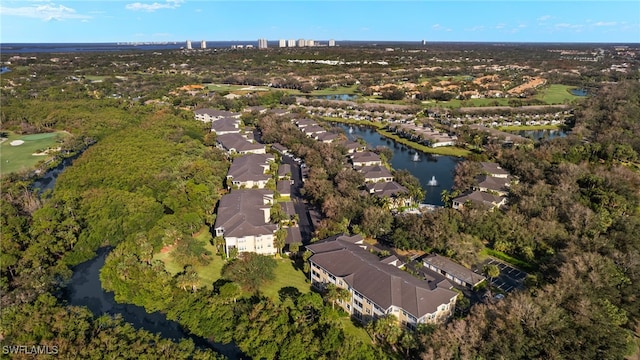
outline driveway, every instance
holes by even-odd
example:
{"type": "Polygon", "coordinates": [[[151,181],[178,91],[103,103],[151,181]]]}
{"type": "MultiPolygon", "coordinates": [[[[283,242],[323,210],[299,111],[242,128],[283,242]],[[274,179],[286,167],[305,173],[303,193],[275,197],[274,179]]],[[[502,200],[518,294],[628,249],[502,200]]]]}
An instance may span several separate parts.
{"type": "Polygon", "coordinates": [[[292,185],[291,199],[294,205],[294,208],[299,217],[299,223],[298,223],[301,233],[303,244],[309,244],[312,235],[313,229],[305,201],[304,200],[301,195],[300,190],[302,186],[302,177],[300,165],[290,155],[282,155],[282,162],[291,165],[291,175],[294,182],[293,187],[292,185]]]}

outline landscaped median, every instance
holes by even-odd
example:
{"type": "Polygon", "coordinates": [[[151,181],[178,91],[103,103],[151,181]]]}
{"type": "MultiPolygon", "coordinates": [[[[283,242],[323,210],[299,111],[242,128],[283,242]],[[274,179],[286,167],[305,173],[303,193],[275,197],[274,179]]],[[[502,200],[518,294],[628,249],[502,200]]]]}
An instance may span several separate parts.
{"type": "Polygon", "coordinates": [[[378,133],[383,136],[414,149],[427,153],[460,157],[465,157],[471,154],[471,151],[459,147],[449,146],[432,148],[401,137],[384,129],[387,124],[379,122],[375,122],[366,120],[359,120],[328,117],[323,117],[324,120],[331,122],[336,122],[348,124],[352,124],[362,126],[367,126],[375,128],[378,133]]]}

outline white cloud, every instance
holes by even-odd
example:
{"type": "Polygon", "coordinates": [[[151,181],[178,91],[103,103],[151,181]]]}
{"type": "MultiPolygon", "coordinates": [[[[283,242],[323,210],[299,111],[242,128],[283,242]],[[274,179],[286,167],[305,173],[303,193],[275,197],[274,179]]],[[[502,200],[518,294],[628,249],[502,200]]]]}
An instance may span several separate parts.
{"type": "Polygon", "coordinates": [[[546,15],[542,16],[536,19],[539,21],[543,22],[548,20],[552,18],[551,17],[550,15],[546,15]]]}
{"type": "Polygon", "coordinates": [[[48,4],[27,6],[19,7],[8,7],[0,6],[0,15],[7,16],[14,16],[41,19],[45,21],[73,19],[90,19],[91,16],[76,13],[76,10],[62,5],[55,5],[53,2],[48,4]]]}
{"type": "Polygon", "coordinates": [[[144,3],[140,2],[132,3],[125,5],[126,10],[153,12],[157,10],[164,9],[175,9],[179,7],[183,2],[183,0],[165,0],[164,3],[153,2],[155,3],[144,3]]]}
{"type": "Polygon", "coordinates": [[[479,25],[481,26],[476,26],[469,28],[465,29],[465,31],[475,32],[478,31],[483,31],[485,28],[485,26],[479,25]]]}
{"type": "Polygon", "coordinates": [[[447,28],[439,24],[436,24],[432,26],[432,30],[433,29],[437,31],[447,31],[449,32],[453,30],[451,28],[447,28]]]}
{"type": "Polygon", "coordinates": [[[594,23],[594,26],[602,27],[605,26],[614,26],[618,24],[617,22],[603,22],[602,21],[594,23]]]}

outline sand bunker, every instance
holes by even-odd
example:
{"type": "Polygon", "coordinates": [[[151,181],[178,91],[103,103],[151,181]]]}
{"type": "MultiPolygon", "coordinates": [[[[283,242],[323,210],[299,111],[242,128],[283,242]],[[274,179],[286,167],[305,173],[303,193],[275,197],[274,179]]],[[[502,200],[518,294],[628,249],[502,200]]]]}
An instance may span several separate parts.
{"type": "Polygon", "coordinates": [[[10,142],[10,145],[13,146],[18,146],[24,144],[24,141],[22,140],[14,140],[10,142]]]}

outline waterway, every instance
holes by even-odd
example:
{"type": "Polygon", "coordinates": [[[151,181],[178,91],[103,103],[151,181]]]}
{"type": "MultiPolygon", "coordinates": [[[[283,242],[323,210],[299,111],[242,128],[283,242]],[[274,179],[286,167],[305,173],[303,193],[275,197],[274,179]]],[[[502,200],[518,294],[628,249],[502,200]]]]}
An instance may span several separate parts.
{"type": "Polygon", "coordinates": [[[418,179],[426,192],[424,203],[435,205],[442,206],[441,195],[442,190],[450,190],[453,186],[453,182],[455,167],[463,159],[456,157],[430,154],[415,150],[398,143],[379,134],[372,128],[361,126],[357,126],[338,123],[332,123],[336,126],[344,130],[349,139],[354,140],[361,138],[365,140],[370,147],[383,146],[389,147],[394,152],[390,162],[393,169],[404,169],[408,171],[418,179]],[[435,177],[437,185],[433,187],[433,181],[435,177]]]}
{"type": "MultiPolygon", "coordinates": [[[[148,314],[143,307],[130,304],[120,304],[115,301],[114,294],[105,291],[102,287],[99,275],[101,269],[104,265],[109,249],[104,248],[97,251],[97,256],[90,260],[74,267],[71,279],[64,292],[63,298],[70,304],[76,306],[86,306],[96,317],[106,314],[113,315],[120,314],[124,321],[128,322],[137,329],[144,329],[150,332],[159,334],[163,337],[175,340],[192,339],[197,346],[212,349],[230,359],[240,359],[244,357],[242,353],[233,342],[229,344],[214,343],[203,338],[186,333],[177,322],[168,320],[164,314],[157,312],[148,314]]],[[[47,190],[53,190],[58,177],[79,155],[64,159],[58,166],[46,172],[47,173],[33,183],[32,188],[42,193],[47,190]]]]}
{"type": "Polygon", "coordinates": [[[101,248],[95,258],[74,267],[72,277],[64,292],[64,298],[70,305],[79,306],[86,306],[96,317],[106,314],[113,315],[120,314],[125,322],[129,323],[137,329],[144,329],[150,332],[160,334],[162,337],[175,340],[192,339],[196,345],[205,348],[210,348],[226,356],[230,359],[239,359],[243,357],[241,352],[233,343],[227,344],[214,343],[202,338],[186,333],[177,322],[169,320],[161,312],[147,313],[143,307],[129,304],[120,304],[115,301],[114,294],[103,290],[99,276],[101,269],[104,265],[109,249],[101,248]]]}

